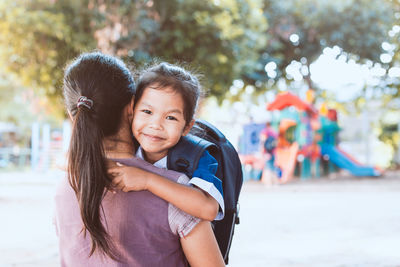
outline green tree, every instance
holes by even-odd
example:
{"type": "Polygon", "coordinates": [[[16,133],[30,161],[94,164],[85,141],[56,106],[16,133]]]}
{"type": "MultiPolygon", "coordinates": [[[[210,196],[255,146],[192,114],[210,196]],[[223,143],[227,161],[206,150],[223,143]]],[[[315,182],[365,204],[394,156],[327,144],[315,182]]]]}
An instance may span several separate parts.
{"type": "Polygon", "coordinates": [[[108,50],[112,53],[123,56],[129,61],[139,65],[150,62],[153,57],[172,62],[184,62],[196,67],[205,76],[204,83],[210,90],[210,94],[222,99],[229,88],[233,79],[239,77],[244,68],[251,68],[253,62],[257,60],[258,50],[265,46],[267,36],[262,34],[267,28],[267,23],[262,11],[262,2],[258,0],[224,1],[201,1],[190,0],[184,1],[175,0],[171,1],[155,0],[153,1],[137,1],[133,6],[130,0],[123,4],[119,3],[117,7],[110,3],[116,1],[105,1],[107,5],[103,12],[105,17],[104,27],[98,31],[102,50],[108,50]],[[107,34],[115,31],[117,28],[118,35],[107,34]]]}
{"type": "Polygon", "coordinates": [[[81,9],[85,1],[55,1],[51,6],[48,1],[41,0],[31,1],[26,0],[18,1],[11,1],[5,0],[0,3],[0,42],[1,46],[0,55],[5,68],[10,71],[18,74],[22,81],[30,86],[41,87],[48,91],[50,94],[54,94],[62,76],[62,71],[66,61],[75,56],[82,50],[95,47],[91,29],[88,26],[87,13],[81,9]]]}
{"type": "Polygon", "coordinates": [[[335,1],[299,0],[282,1],[272,0],[221,0],[217,1],[173,0],[169,1],[157,0],[23,0],[17,1],[5,0],[0,3],[0,60],[3,69],[18,75],[24,84],[53,98],[56,105],[60,107],[61,81],[66,62],[82,52],[97,48],[107,53],[115,54],[138,66],[148,63],[154,57],[173,62],[185,62],[197,67],[204,76],[205,85],[211,95],[217,96],[219,100],[223,100],[234,79],[243,79],[244,85],[251,84],[260,92],[270,89],[271,83],[281,78],[289,82],[294,78],[287,74],[287,68],[293,61],[298,62],[303,69],[302,78],[313,88],[308,67],[320,54],[325,47],[339,46],[344,54],[360,63],[368,60],[377,61],[382,52],[381,44],[394,20],[393,2],[374,0],[343,0],[335,1]],[[265,72],[265,65],[273,61],[277,65],[270,74],[265,72]]]}
{"type": "Polygon", "coordinates": [[[210,94],[222,98],[234,78],[240,75],[242,68],[258,58],[257,50],[265,45],[265,37],[259,37],[266,29],[266,21],[262,13],[261,0],[220,1],[218,5],[211,1],[168,1],[156,0],[152,1],[76,0],[72,1],[60,0],[27,0],[15,1],[5,0],[0,5],[0,58],[6,70],[18,74],[25,84],[38,90],[43,90],[59,104],[61,93],[61,81],[65,63],[81,52],[97,48],[107,53],[115,54],[139,66],[149,62],[155,57],[163,60],[185,62],[198,67],[205,77],[206,87],[210,88],[210,94]]]}
{"type": "Polygon", "coordinates": [[[375,93],[375,98],[379,98],[382,103],[382,108],[385,115],[381,118],[379,123],[380,131],[379,137],[381,141],[390,145],[397,154],[397,158],[393,160],[392,164],[398,166],[400,162],[398,157],[400,148],[400,135],[399,131],[400,119],[400,104],[399,100],[400,92],[400,47],[399,43],[400,37],[400,27],[399,23],[400,15],[400,0],[395,0],[391,1],[387,0],[392,6],[395,18],[395,20],[388,32],[387,39],[382,45],[383,50],[381,56],[381,64],[385,71],[384,74],[380,78],[380,82],[371,87],[375,93]]]}
{"type": "Polygon", "coordinates": [[[387,39],[387,33],[394,21],[393,4],[389,1],[372,0],[330,1],[306,0],[293,0],[287,1],[265,0],[265,14],[270,26],[266,33],[270,38],[265,48],[260,55],[258,72],[245,73],[244,78],[248,83],[254,84],[258,81],[277,80],[282,78],[289,82],[294,79],[287,71],[287,67],[294,61],[299,62],[298,66],[302,68],[302,75],[309,88],[315,88],[311,81],[309,69],[310,64],[318,58],[325,47],[340,46],[341,54],[353,59],[358,63],[363,63],[369,60],[378,63],[382,52],[381,43],[387,39]],[[264,67],[270,62],[276,63],[276,69],[270,71],[270,75],[266,74],[264,67]]]}
{"type": "MultiPolygon", "coordinates": [[[[53,101],[55,106],[62,107],[60,95],[60,90],[64,67],[67,61],[77,55],[82,51],[95,47],[95,41],[88,19],[90,11],[86,8],[82,9],[86,1],[55,1],[51,4],[44,0],[28,1],[30,0],[12,1],[6,0],[0,2],[0,56],[1,68],[7,72],[17,74],[25,87],[32,88],[40,95],[44,93],[53,101]]],[[[58,108],[58,115],[62,115],[62,108],[58,108]]]]}

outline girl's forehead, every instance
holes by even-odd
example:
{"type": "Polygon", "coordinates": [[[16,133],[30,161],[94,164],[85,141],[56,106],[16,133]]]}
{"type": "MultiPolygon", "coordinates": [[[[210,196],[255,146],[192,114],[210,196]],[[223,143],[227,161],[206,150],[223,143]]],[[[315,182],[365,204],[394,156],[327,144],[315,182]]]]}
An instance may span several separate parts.
{"type": "Polygon", "coordinates": [[[143,102],[150,103],[154,103],[162,101],[167,101],[182,102],[183,105],[184,99],[181,93],[177,90],[176,90],[172,87],[162,87],[164,88],[156,87],[152,87],[148,86],[144,91],[141,97],[138,101],[143,102]]]}
{"type": "Polygon", "coordinates": [[[150,89],[164,91],[177,91],[173,86],[169,85],[164,85],[157,83],[153,83],[149,85],[145,88],[145,90],[150,89]]]}
{"type": "Polygon", "coordinates": [[[161,86],[154,85],[150,85],[144,89],[143,96],[154,97],[154,95],[160,94],[167,94],[175,96],[173,97],[179,96],[182,98],[183,98],[182,94],[178,90],[171,86],[159,87],[161,86]]]}

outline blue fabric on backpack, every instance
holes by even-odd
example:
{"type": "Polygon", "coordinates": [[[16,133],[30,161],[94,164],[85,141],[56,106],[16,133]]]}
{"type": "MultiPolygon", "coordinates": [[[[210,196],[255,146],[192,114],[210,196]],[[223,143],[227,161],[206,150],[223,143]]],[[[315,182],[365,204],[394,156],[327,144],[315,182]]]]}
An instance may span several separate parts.
{"type": "Polygon", "coordinates": [[[216,174],[217,172],[218,167],[218,163],[215,158],[211,156],[207,150],[203,153],[203,154],[199,161],[198,168],[194,171],[193,176],[194,177],[201,177],[202,179],[207,181],[213,184],[222,195],[223,197],[223,192],[222,183],[220,179],[214,175],[210,175],[212,174],[216,174]],[[207,166],[209,170],[205,170],[199,166],[207,166]],[[208,154],[209,156],[206,155],[208,154]]]}
{"type": "Polygon", "coordinates": [[[215,175],[218,169],[218,163],[214,157],[205,149],[199,161],[197,169],[194,171],[193,176],[190,180],[189,184],[196,186],[206,192],[215,199],[218,203],[220,207],[219,211],[214,220],[222,220],[224,216],[225,210],[225,204],[223,196],[223,189],[221,180],[215,175]]]}
{"type": "MultiPolygon", "coordinates": [[[[208,171],[215,174],[217,172],[218,166],[218,162],[212,157],[207,150],[206,150],[200,158],[198,166],[200,165],[204,166],[208,166],[208,171]],[[211,156],[211,157],[208,157],[206,156],[207,154],[211,156]]],[[[198,168],[194,171],[193,176],[197,176],[200,174],[196,173],[202,169],[200,168],[198,168]]]]}

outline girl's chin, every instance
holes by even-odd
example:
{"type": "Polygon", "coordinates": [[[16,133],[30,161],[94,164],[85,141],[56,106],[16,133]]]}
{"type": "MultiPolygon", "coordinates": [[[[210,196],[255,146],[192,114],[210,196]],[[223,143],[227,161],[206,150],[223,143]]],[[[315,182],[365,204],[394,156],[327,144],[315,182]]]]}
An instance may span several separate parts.
{"type": "Polygon", "coordinates": [[[148,158],[158,158],[160,159],[166,156],[167,156],[168,153],[166,152],[160,151],[144,150],[146,151],[145,153],[148,158]]]}

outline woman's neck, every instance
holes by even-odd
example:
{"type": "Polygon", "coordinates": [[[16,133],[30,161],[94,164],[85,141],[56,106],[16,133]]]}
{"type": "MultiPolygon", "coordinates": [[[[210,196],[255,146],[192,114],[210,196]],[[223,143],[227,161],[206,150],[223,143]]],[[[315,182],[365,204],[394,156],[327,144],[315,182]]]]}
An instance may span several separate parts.
{"type": "Polygon", "coordinates": [[[106,157],[111,158],[131,158],[134,154],[135,150],[132,133],[130,128],[132,122],[128,118],[128,114],[125,114],[129,107],[129,104],[125,109],[125,110],[121,124],[121,126],[116,135],[103,139],[103,141],[106,157]]]}
{"type": "Polygon", "coordinates": [[[129,158],[133,156],[135,151],[133,141],[131,140],[124,140],[117,137],[112,137],[114,138],[108,138],[103,142],[106,156],[108,158],[129,158]]]}

